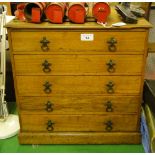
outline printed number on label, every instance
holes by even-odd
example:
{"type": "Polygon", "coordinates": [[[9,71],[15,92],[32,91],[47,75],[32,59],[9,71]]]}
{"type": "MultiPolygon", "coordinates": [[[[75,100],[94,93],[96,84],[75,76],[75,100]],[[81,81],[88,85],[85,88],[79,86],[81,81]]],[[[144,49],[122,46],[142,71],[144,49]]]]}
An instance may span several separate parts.
{"type": "Polygon", "coordinates": [[[93,41],[94,39],[94,34],[81,34],[81,41],[93,41]]]}

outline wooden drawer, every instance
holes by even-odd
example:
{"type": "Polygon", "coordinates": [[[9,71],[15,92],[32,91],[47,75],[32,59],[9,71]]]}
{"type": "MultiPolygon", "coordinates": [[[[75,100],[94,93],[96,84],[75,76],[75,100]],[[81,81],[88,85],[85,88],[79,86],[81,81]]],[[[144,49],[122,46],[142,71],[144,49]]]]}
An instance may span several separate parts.
{"type": "Polygon", "coordinates": [[[117,132],[122,131],[137,131],[137,115],[21,115],[21,132],[50,132],[47,130],[52,130],[53,127],[53,131],[62,131],[60,132],[67,131],[102,131],[106,132],[111,131],[117,132]]]}
{"type": "Polygon", "coordinates": [[[17,87],[17,91],[19,96],[50,96],[54,94],[106,94],[113,95],[118,94],[131,94],[136,95],[140,94],[141,80],[141,76],[16,76],[17,87]]]}
{"type": "Polygon", "coordinates": [[[98,96],[94,95],[88,96],[90,95],[54,95],[50,97],[20,97],[18,98],[20,109],[22,114],[101,114],[105,113],[109,114],[118,113],[116,114],[123,113],[125,114],[130,113],[137,113],[138,111],[139,106],[141,102],[139,96],[98,96]]]}
{"type": "MultiPolygon", "coordinates": [[[[123,32],[119,31],[119,32],[114,31],[106,32],[101,31],[97,32],[86,31],[80,32],[76,31],[72,32],[62,31],[54,31],[56,32],[48,31],[37,31],[33,32],[29,31],[23,32],[19,32],[13,31],[15,32],[11,32],[12,40],[13,52],[16,52],[25,53],[29,52],[29,54],[40,53],[48,54],[49,53],[53,54],[67,52],[69,54],[73,52],[83,52],[86,54],[87,52],[96,53],[94,52],[107,53],[111,53],[115,54],[120,53],[132,53],[130,54],[139,53],[143,53],[145,48],[146,32],[123,32]],[[90,34],[94,34],[94,40],[92,41],[81,41],[81,34],[85,34],[83,33],[90,34]],[[117,42],[115,45],[116,49],[114,53],[109,50],[110,43],[106,43],[112,38],[114,38],[117,42]],[[42,50],[41,46],[44,45],[40,42],[43,41],[43,37],[45,42],[48,40],[49,41],[48,46],[48,51],[44,51],[42,50]]],[[[45,46],[44,50],[47,48],[45,46]]]]}
{"type": "Polygon", "coordinates": [[[140,75],[142,71],[143,59],[143,55],[90,55],[39,55],[14,55],[15,66],[15,70],[17,75],[140,75]]]}

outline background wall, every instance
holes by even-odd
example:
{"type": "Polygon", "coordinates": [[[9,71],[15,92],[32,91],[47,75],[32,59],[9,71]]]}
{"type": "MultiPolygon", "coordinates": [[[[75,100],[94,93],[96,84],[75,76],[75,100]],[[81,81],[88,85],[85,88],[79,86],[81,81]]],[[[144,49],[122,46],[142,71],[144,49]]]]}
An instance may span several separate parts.
{"type": "MultiPolygon", "coordinates": [[[[146,71],[145,78],[148,79],[154,79],[155,81],[155,53],[149,53],[147,59],[146,67],[146,71]]],[[[155,44],[155,7],[153,7],[150,12],[150,20],[149,18],[150,23],[154,26],[151,30],[150,28],[149,38],[149,42],[154,42],[155,44]]]]}

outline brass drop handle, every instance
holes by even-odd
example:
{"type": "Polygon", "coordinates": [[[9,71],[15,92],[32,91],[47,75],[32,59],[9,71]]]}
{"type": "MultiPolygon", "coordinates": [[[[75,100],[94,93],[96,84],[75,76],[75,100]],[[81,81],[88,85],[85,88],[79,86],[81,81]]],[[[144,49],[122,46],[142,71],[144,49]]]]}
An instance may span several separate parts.
{"type": "Polygon", "coordinates": [[[110,81],[106,84],[107,88],[107,93],[111,94],[114,93],[114,86],[115,84],[111,81],[110,81]]]}
{"type": "Polygon", "coordinates": [[[110,120],[106,122],[105,121],[106,128],[105,126],[105,130],[109,132],[113,130],[113,124],[111,120],[110,120]]]}
{"type": "Polygon", "coordinates": [[[42,38],[40,42],[41,44],[41,49],[46,52],[47,51],[49,50],[48,44],[51,42],[47,40],[46,37],[43,37],[43,40],[42,38]]]}
{"type": "Polygon", "coordinates": [[[50,101],[46,101],[48,102],[44,105],[47,107],[44,109],[48,112],[52,112],[53,110],[53,103],[50,102],[50,101]]]}
{"type": "Polygon", "coordinates": [[[44,88],[44,92],[47,94],[51,93],[52,89],[51,88],[52,85],[47,81],[43,84],[44,88]]]}
{"type": "Polygon", "coordinates": [[[109,62],[105,64],[108,66],[107,71],[111,73],[115,72],[115,65],[116,65],[113,60],[109,60],[109,62]]]}
{"type": "Polygon", "coordinates": [[[53,124],[54,126],[55,123],[50,120],[48,120],[47,124],[47,128],[46,129],[50,132],[54,130],[53,124]]]}
{"type": "Polygon", "coordinates": [[[111,101],[107,101],[105,105],[106,107],[106,112],[113,112],[113,108],[112,103],[111,101]]]}
{"type": "Polygon", "coordinates": [[[51,64],[51,62],[50,64],[47,60],[43,60],[45,61],[42,63],[43,68],[43,72],[47,73],[51,72],[51,67],[50,69],[51,64]]]}
{"type": "Polygon", "coordinates": [[[108,45],[109,43],[108,48],[110,52],[115,52],[117,48],[116,49],[117,40],[115,38],[112,37],[107,41],[108,45]]]}

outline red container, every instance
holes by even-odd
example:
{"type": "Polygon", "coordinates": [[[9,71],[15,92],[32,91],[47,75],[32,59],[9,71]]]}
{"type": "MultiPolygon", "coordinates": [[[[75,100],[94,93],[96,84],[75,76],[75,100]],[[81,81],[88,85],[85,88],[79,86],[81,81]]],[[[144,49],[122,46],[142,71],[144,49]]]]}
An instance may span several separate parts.
{"type": "Polygon", "coordinates": [[[41,16],[39,15],[41,15],[41,11],[40,8],[32,8],[32,17],[31,22],[38,23],[36,22],[40,23],[41,16]]]}
{"type": "Polygon", "coordinates": [[[17,19],[23,21],[25,20],[24,10],[25,6],[25,3],[21,3],[17,5],[17,9],[14,13],[17,19]]]}
{"type": "Polygon", "coordinates": [[[84,23],[85,21],[86,14],[86,10],[84,5],[86,4],[84,3],[80,2],[82,3],[69,3],[68,10],[68,16],[69,20],[75,23],[84,23]]]}
{"type": "Polygon", "coordinates": [[[43,16],[43,13],[46,6],[46,3],[44,2],[36,2],[32,3],[27,3],[24,9],[24,13],[25,17],[28,22],[40,23],[43,16]]]}
{"type": "Polygon", "coordinates": [[[94,18],[98,21],[96,22],[105,23],[106,22],[108,15],[109,17],[110,11],[110,7],[108,3],[104,2],[98,2],[94,4],[93,9],[93,14],[94,18]]]}
{"type": "Polygon", "coordinates": [[[63,19],[65,14],[66,8],[66,4],[64,3],[51,3],[46,7],[45,12],[46,18],[49,19],[50,22],[55,23],[63,23],[63,19]]]}

